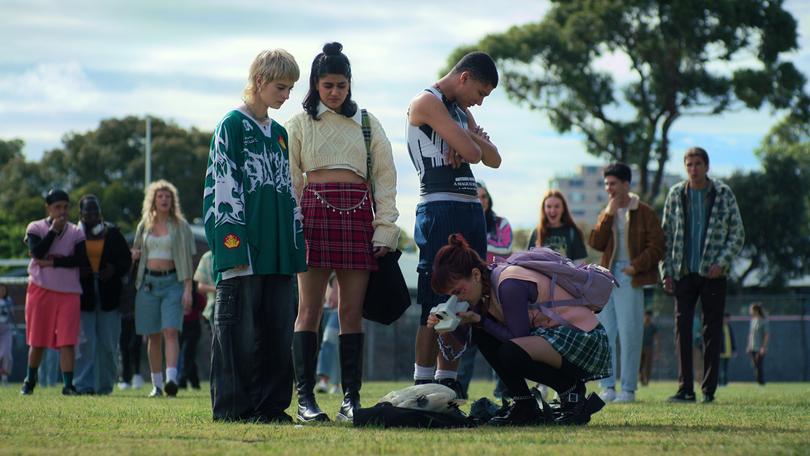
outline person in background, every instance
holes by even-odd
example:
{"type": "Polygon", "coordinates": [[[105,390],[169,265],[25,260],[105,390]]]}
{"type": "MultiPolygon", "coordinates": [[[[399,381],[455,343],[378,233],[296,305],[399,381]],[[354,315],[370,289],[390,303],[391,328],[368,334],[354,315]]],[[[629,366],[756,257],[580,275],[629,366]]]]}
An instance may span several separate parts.
{"type": "Polygon", "coordinates": [[[197,290],[205,295],[206,299],[206,303],[201,315],[208,326],[212,329],[216,287],[215,282],[216,277],[213,271],[213,264],[212,251],[208,249],[201,257],[192,279],[197,283],[197,290]]]}
{"type": "Polygon", "coordinates": [[[609,302],[598,315],[598,319],[605,327],[611,344],[612,374],[601,382],[603,390],[601,397],[606,402],[634,402],[637,385],[643,337],[644,286],[658,284],[657,266],[664,253],[664,234],[655,211],[652,207],[641,201],[639,196],[630,192],[632,175],[631,169],[623,163],[612,163],[603,170],[605,190],[609,198],[606,208],[601,212],[589,238],[589,246],[602,253],[600,263],[602,267],[610,269],[619,286],[613,289],[609,302]],[[617,338],[621,348],[621,393],[616,394],[617,353],[617,338]]]}
{"type": "MultiPolygon", "coordinates": [[[[506,218],[498,216],[493,211],[494,202],[484,183],[480,181],[476,182],[478,199],[481,203],[487,226],[487,264],[491,264],[498,259],[505,259],[512,252],[512,233],[511,226],[506,218]]],[[[462,355],[458,370],[458,381],[464,394],[462,398],[467,399],[469,386],[474,372],[475,359],[478,352],[474,346],[462,355]]],[[[497,398],[502,398],[506,387],[496,376],[496,386],[494,394],[497,398]]]]}
{"type": "Polygon", "coordinates": [[[764,369],[763,365],[769,339],[769,328],[768,321],[761,303],[755,303],[750,306],[749,310],[751,317],[750,326],[748,335],[747,352],[751,358],[757,383],[761,386],[765,386],[764,369]]]}
{"type": "Polygon", "coordinates": [[[339,285],[334,274],[330,276],[325,296],[322,323],[323,332],[316,370],[319,380],[315,391],[321,393],[336,392],[340,382],[340,371],[338,351],[339,347],[339,333],[340,329],[338,313],[339,285]]]}
{"type": "Polygon", "coordinates": [[[150,397],[159,397],[163,395],[164,388],[162,343],[165,339],[166,376],[165,393],[170,397],[176,396],[178,390],[179,332],[182,328],[183,314],[190,311],[193,302],[192,279],[192,258],[196,249],[191,229],[182,212],[176,187],[167,181],[159,180],[149,184],[145,192],[141,220],[138,224],[133,242],[132,255],[133,261],[139,261],[135,285],[137,290],[135,308],[136,333],[148,337],[148,356],[153,387],[150,397]]]}
{"type": "Polygon", "coordinates": [[[13,303],[6,286],[0,283],[0,385],[5,386],[8,384],[8,378],[12,371],[13,363],[13,345],[14,323],[13,303]]]}
{"type": "Polygon", "coordinates": [[[578,263],[587,257],[587,251],[583,239],[583,233],[576,224],[570,212],[564,195],[559,190],[551,189],[543,197],[540,207],[540,218],[537,226],[531,233],[527,248],[538,247],[547,247],[578,263]]]}
{"type": "Polygon", "coordinates": [[[200,389],[199,369],[197,363],[197,349],[199,345],[201,334],[201,323],[200,325],[201,314],[206,304],[206,298],[199,290],[196,282],[193,286],[193,302],[191,310],[184,314],[183,323],[183,329],[180,336],[180,360],[178,372],[178,387],[184,389],[189,386],[196,391],[200,389]]]}
{"type": "Polygon", "coordinates": [[[480,181],[476,182],[478,198],[483,208],[487,231],[487,256],[486,260],[489,265],[497,258],[504,259],[510,255],[512,250],[512,231],[511,226],[506,218],[497,215],[493,210],[494,202],[484,183],[480,181]]]}
{"type": "Polygon", "coordinates": [[[724,313],[723,326],[723,335],[720,354],[720,369],[718,373],[718,381],[720,386],[726,386],[728,383],[728,369],[731,358],[736,356],[736,348],[734,336],[730,323],[730,313],[724,313]]]}
{"type": "Polygon", "coordinates": [[[79,265],[86,263],[85,238],[81,229],[68,221],[69,197],[65,190],[51,189],[45,199],[48,217],[30,223],[26,229],[26,241],[32,258],[28,268],[29,280],[26,296],[25,314],[26,326],[26,341],[29,347],[27,374],[21,390],[21,395],[32,395],[37,382],[37,373],[44,351],[48,347],[59,350],[63,383],[62,394],[69,396],[78,394],[73,384],[75,347],[77,343],[80,330],[80,298],[82,290],[79,278],[79,265]]]}
{"type": "Polygon", "coordinates": [[[141,371],[141,354],[143,342],[143,337],[135,333],[135,325],[134,304],[136,293],[134,285],[135,278],[131,268],[130,273],[123,278],[123,288],[120,301],[119,311],[121,315],[121,331],[119,341],[119,347],[121,366],[121,376],[118,385],[119,390],[134,389],[139,389],[145,384],[141,371]]]}
{"type": "Polygon", "coordinates": [[[658,329],[652,319],[653,315],[652,311],[646,310],[644,313],[644,323],[643,338],[641,356],[641,360],[639,368],[639,377],[640,383],[644,386],[648,386],[651,376],[652,368],[654,360],[655,349],[657,345],[658,333],[658,329]]]}
{"type": "Polygon", "coordinates": [[[719,356],[722,334],[722,325],[727,289],[727,277],[733,261],[744,245],[745,232],[736,198],[731,188],[720,181],[708,177],[709,155],[703,148],[693,147],[684,153],[684,166],[689,178],[672,186],[666,197],[662,226],[665,233],[665,253],[659,269],[665,292],[673,294],[675,299],[676,351],[679,362],[678,391],[667,400],[671,402],[695,402],[691,341],[692,337],[692,321],[698,299],[701,303],[704,368],[701,385],[704,403],[714,402],[718,378],[719,356]]]}
{"type": "Polygon", "coordinates": [[[291,173],[295,193],[299,199],[303,216],[307,271],[297,275],[300,295],[292,347],[298,400],[297,419],[302,422],[329,421],[328,415],[320,409],[314,395],[318,334],[325,291],[330,274],[335,271],[340,287],[338,314],[340,329],[339,342],[341,381],[344,397],[336,416],[337,421],[352,421],[354,409],[359,408],[363,369],[364,337],[362,322],[362,309],[370,273],[378,269],[377,260],[398,247],[399,229],[395,223],[399,214],[396,208],[396,172],[390,143],[380,122],[352,99],[352,68],[339,42],[326,43],[312,61],[308,91],[303,104],[304,110],[288,121],[291,173]]]}
{"type": "Polygon", "coordinates": [[[119,309],[122,287],[122,278],[130,271],[131,259],[128,243],[117,227],[103,220],[100,203],[96,195],[85,195],[79,200],[80,214],[80,227],[86,239],[87,262],[83,264],[80,270],[80,281],[82,286],[81,305],[81,327],[83,338],[80,344],[76,361],[75,387],[80,394],[110,394],[114,388],[118,369],[118,346],[121,328],[121,316],[119,309]]]}

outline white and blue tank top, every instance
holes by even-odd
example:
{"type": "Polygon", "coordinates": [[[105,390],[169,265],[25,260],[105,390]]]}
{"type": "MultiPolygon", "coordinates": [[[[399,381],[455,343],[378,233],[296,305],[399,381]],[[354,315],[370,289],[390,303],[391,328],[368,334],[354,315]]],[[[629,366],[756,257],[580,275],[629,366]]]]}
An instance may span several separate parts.
{"type": "MultiPolygon", "coordinates": [[[[449,147],[446,141],[435,132],[432,127],[426,124],[419,126],[413,126],[409,121],[407,132],[407,143],[409,153],[420,179],[420,192],[421,202],[438,201],[461,201],[466,202],[477,201],[477,194],[476,183],[469,163],[463,162],[459,167],[454,169],[446,159],[445,154],[449,147]]],[[[438,98],[444,104],[453,120],[463,129],[468,129],[468,119],[466,113],[454,102],[447,99],[438,88],[431,87],[424,90],[438,98]]]]}

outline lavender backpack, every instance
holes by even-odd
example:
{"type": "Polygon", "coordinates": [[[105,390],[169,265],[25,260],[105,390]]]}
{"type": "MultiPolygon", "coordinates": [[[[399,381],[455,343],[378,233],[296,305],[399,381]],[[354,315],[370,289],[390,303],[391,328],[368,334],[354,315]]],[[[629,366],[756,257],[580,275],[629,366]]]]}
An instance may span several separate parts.
{"type": "Polygon", "coordinates": [[[546,247],[542,247],[514,253],[504,260],[498,260],[490,266],[492,270],[492,282],[497,284],[501,272],[508,266],[515,265],[536,271],[551,278],[549,296],[553,296],[556,286],[560,286],[571,295],[573,299],[539,302],[529,306],[537,309],[557,323],[568,326],[573,326],[551,309],[556,307],[567,306],[586,306],[595,313],[599,313],[609,300],[613,287],[618,285],[610,271],[604,267],[594,264],[585,264],[577,266],[569,259],[555,251],[546,247]]]}

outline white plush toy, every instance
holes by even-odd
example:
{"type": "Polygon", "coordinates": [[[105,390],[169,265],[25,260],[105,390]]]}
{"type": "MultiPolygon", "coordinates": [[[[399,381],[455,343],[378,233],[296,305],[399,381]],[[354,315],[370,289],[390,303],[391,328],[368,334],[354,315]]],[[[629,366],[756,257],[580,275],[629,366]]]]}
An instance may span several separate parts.
{"type": "Polygon", "coordinates": [[[415,385],[399,390],[390,392],[383,397],[379,402],[388,402],[397,407],[437,412],[450,412],[457,409],[459,404],[465,401],[456,399],[456,394],[453,389],[443,385],[434,383],[429,384],[415,385]]]}

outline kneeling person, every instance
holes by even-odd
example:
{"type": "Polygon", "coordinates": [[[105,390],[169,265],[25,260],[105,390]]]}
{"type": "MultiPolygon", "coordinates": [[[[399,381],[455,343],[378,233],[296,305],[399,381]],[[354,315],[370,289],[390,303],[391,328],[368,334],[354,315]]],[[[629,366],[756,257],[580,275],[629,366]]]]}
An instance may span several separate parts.
{"type": "MultiPolygon", "coordinates": [[[[433,265],[432,287],[438,293],[454,295],[470,303],[470,311],[458,313],[462,324],[453,334],[457,340],[466,340],[470,337],[511,392],[514,402],[507,414],[490,419],[490,425],[526,425],[543,423],[543,416],[526,383],[527,379],[547,385],[556,390],[561,400],[561,406],[556,421],[561,424],[586,424],[590,419],[591,411],[585,404],[585,382],[610,376],[610,350],[605,330],[589,308],[581,306],[555,307],[554,311],[571,325],[561,325],[533,308],[532,303],[573,299],[562,287],[555,287],[553,296],[549,296],[550,279],[541,273],[516,265],[504,268],[495,282],[485,263],[459,234],[449,236],[449,244],[440,249],[433,265]]],[[[439,321],[435,315],[430,315],[428,325],[432,327],[439,321]]],[[[446,355],[451,349],[442,342],[442,351],[446,355]]]]}

